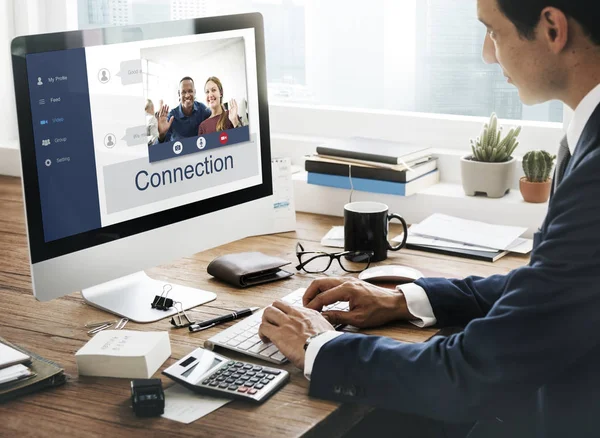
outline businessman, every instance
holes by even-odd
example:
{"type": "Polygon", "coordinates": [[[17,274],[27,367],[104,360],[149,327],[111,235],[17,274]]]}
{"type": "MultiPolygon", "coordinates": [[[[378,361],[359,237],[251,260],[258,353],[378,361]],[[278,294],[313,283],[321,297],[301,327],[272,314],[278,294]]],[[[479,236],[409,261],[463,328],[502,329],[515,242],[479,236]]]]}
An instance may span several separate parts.
{"type": "Polygon", "coordinates": [[[178,93],[180,105],[170,111],[168,106],[164,105],[159,109],[158,118],[158,132],[159,130],[158,142],[173,141],[197,136],[199,127],[202,122],[211,116],[211,111],[202,103],[195,101],[196,91],[194,82],[191,77],[186,76],[180,80],[178,93]]]}
{"type": "MultiPolygon", "coordinates": [[[[484,62],[499,64],[509,82],[515,84],[524,103],[535,104],[558,98],[576,112],[559,150],[553,192],[545,220],[535,238],[530,263],[505,275],[461,279],[425,278],[391,292],[354,280],[320,279],[309,286],[304,297],[305,308],[293,308],[279,301],[265,310],[260,330],[261,337],[271,340],[311,380],[310,395],[333,400],[360,403],[448,423],[464,423],[463,437],[583,437],[600,436],[600,25],[600,2],[588,0],[477,0],[478,18],[487,28],[483,51],[484,62]],[[396,320],[412,320],[421,325],[465,326],[461,333],[418,344],[406,344],[386,338],[334,332],[331,323],[347,323],[366,328],[396,320]],[[317,312],[326,305],[339,300],[350,301],[350,312],[317,312]]],[[[403,436],[403,429],[390,430],[390,436],[403,436]]]]}

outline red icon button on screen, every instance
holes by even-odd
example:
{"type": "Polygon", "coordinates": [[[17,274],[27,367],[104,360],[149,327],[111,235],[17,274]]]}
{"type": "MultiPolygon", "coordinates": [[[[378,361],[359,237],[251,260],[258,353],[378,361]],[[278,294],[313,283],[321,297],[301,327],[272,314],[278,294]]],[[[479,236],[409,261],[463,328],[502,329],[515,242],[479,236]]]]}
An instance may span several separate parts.
{"type": "Polygon", "coordinates": [[[219,139],[221,144],[224,145],[226,144],[228,140],[228,136],[227,133],[224,132],[220,134],[219,139]]]}

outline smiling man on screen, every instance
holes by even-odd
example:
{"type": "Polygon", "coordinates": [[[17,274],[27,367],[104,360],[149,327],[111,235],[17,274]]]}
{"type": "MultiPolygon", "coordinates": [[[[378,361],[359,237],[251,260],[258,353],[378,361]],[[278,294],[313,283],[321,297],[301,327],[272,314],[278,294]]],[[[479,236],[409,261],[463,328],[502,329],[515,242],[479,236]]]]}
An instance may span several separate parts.
{"type": "MultiPolygon", "coordinates": [[[[546,217],[536,237],[530,263],[505,275],[460,279],[425,278],[399,288],[398,292],[389,292],[357,280],[323,279],[311,283],[304,297],[305,308],[293,308],[279,301],[265,310],[259,334],[275,343],[283,354],[309,377],[311,396],[365,404],[402,413],[428,418],[440,428],[432,436],[494,437],[600,437],[600,217],[600,0],[477,0],[478,19],[487,27],[483,50],[484,62],[499,64],[508,80],[518,88],[521,99],[528,105],[559,99],[576,112],[559,150],[553,192],[546,217]],[[331,323],[348,323],[360,327],[371,327],[397,320],[409,320],[420,326],[465,326],[464,332],[448,337],[437,337],[423,344],[406,344],[382,337],[334,332],[331,323]],[[350,301],[350,312],[317,312],[324,306],[340,300],[350,301]]],[[[400,426],[384,430],[391,436],[413,436],[400,426]]]]}

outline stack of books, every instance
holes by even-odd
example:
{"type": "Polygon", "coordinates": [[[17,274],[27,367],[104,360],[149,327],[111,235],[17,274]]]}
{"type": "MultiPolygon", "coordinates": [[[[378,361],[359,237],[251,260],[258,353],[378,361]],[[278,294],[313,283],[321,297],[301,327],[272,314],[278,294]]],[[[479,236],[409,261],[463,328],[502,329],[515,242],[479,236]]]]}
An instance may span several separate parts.
{"type": "MultiPolygon", "coordinates": [[[[521,254],[528,254],[533,249],[533,240],[520,237],[526,232],[527,228],[521,227],[497,225],[454,217],[437,213],[430,216],[418,224],[414,224],[410,227],[407,242],[407,248],[412,249],[493,262],[497,260],[510,252],[521,254]]],[[[394,242],[402,242],[403,235],[393,238],[394,242]]]]}
{"type": "Polygon", "coordinates": [[[427,188],[439,182],[439,172],[437,168],[437,159],[433,156],[430,148],[409,145],[366,138],[355,137],[332,142],[317,147],[317,154],[307,157],[305,163],[305,169],[308,173],[307,183],[311,184],[369,192],[409,196],[427,188]]]}

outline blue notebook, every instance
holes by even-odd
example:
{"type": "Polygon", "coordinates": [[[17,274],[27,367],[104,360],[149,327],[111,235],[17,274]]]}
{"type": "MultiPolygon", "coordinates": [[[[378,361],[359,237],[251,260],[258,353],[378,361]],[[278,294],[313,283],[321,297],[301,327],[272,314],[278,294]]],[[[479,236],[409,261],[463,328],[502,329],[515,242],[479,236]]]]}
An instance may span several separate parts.
{"type": "Polygon", "coordinates": [[[361,191],[402,196],[410,196],[439,182],[439,171],[435,170],[407,183],[396,182],[341,176],[308,172],[307,181],[309,184],[361,191]]]}

